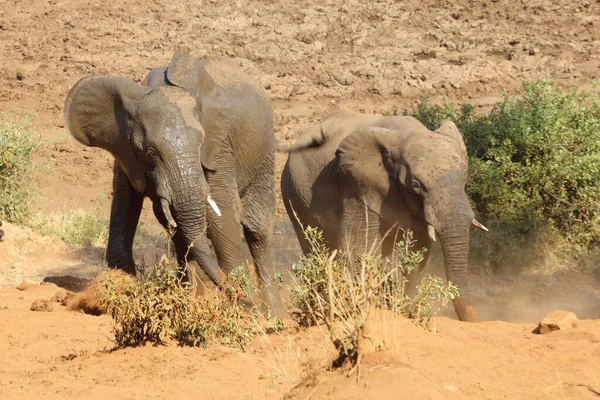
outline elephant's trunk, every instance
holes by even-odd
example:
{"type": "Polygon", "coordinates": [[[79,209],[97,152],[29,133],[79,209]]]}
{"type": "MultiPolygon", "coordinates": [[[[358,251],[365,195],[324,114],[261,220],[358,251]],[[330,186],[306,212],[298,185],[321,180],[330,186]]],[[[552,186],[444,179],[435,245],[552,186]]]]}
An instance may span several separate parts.
{"type": "Polygon", "coordinates": [[[201,168],[197,162],[191,167],[181,169],[189,173],[181,174],[179,179],[171,181],[172,193],[172,199],[171,204],[173,212],[173,217],[184,238],[189,250],[187,260],[195,260],[210,279],[219,287],[221,281],[218,264],[213,256],[209,246],[206,231],[207,227],[206,210],[206,202],[209,195],[209,191],[201,168]]]}
{"type": "Polygon", "coordinates": [[[453,208],[451,213],[444,215],[438,215],[438,226],[435,227],[440,236],[446,271],[447,279],[457,286],[459,291],[459,296],[453,300],[453,304],[458,317],[461,321],[474,322],[474,315],[472,306],[467,274],[468,270],[469,237],[470,229],[473,217],[473,212],[470,207],[465,195],[464,203],[460,206],[453,208]]]}
{"type": "Polygon", "coordinates": [[[458,317],[461,321],[474,322],[474,316],[471,303],[469,286],[468,285],[467,270],[469,243],[469,224],[462,224],[446,230],[441,234],[441,239],[447,277],[448,281],[452,281],[458,288],[460,295],[453,300],[453,304],[458,317]]]}
{"type": "Polygon", "coordinates": [[[187,257],[188,260],[195,260],[210,279],[218,286],[221,282],[218,265],[211,252],[206,234],[206,211],[204,206],[199,206],[195,205],[189,206],[177,205],[174,207],[175,213],[175,217],[178,223],[189,250],[187,257]]]}

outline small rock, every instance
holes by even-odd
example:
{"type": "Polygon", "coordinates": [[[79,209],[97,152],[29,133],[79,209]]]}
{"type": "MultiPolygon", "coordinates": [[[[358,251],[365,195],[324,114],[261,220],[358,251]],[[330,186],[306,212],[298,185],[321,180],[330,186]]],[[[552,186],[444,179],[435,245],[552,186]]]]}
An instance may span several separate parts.
{"type": "Polygon", "coordinates": [[[52,303],[47,300],[39,299],[33,302],[30,308],[30,310],[35,311],[43,311],[48,312],[53,310],[53,306],[52,303]]]}
{"type": "Polygon", "coordinates": [[[572,312],[560,310],[549,312],[539,324],[537,329],[537,333],[542,334],[546,334],[558,330],[564,330],[572,328],[577,326],[577,319],[576,315],[572,312]]]}
{"type": "Polygon", "coordinates": [[[55,302],[62,303],[67,299],[68,295],[69,295],[67,291],[63,289],[61,289],[53,295],[50,300],[50,302],[55,302]]]}
{"type": "Polygon", "coordinates": [[[35,286],[35,285],[31,283],[26,281],[22,281],[20,285],[18,286],[17,287],[18,290],[23,291],[27,290],[35,286]]]}
{"type": "Polygon", "coordinates": [[[352,74],[346,71],[344,71],[340,72],[332,73],[332,77],[340,84],[346,86],[350,85],[354,83],[354,78],[352,74]]]}
{"type": "Polygon", "coordinates": [[[65,123],[64,118],[61,117],[61,118],[55,120],[54,123],[55,126],[60,128],[64,128],[65,127],[65,123]]]}

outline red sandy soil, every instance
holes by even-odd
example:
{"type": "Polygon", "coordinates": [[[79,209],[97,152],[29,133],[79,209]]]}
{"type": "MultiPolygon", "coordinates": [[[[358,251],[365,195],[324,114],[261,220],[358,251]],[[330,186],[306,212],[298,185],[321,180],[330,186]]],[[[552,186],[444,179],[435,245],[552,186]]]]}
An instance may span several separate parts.
{"type": "MultiPolygon", "coordinates": [[[[597,78],[600,65],[600,4],[589,1],[436,0],[378,1],[260,1],[108,0],[100,2],[77,0],[0,0],[0,110],[35,114],[35,130],[44,140],[44,153],[53,159],[52,173],[39,179],[41,195],[34,200],[36,209],[46,214],[80,209],[108,217],[111,194],[111,156],[101,150],[83,148],[65,131],[61,108],[69,88],[88,71],[125,76],[139,82],[154,67],[168,63],[174,50],[185,51],[199,57],[216,54],[233,56],[264,87],[273,104],[278,142],[290,142],[309,126],[337,108],[376,113],[413,107],[422,95],[438,103],[446,96],[454,103],[467,102],[486,109],[505,93],[515,93],[522,79],[548,79],[563,89],[573,85],[587,86],[597,78]]],[[[321,368],[331,357],[331,349],[320,330],[297,331],[292,325],[280,335],[259,336],[244,353],[218,347],[199,349],[148,346],[111,352],[111,319],[69,312],[57,303],[52,312],[30,312],[32,300],[51,297],[59,288],[50,283],[20,291],[14,288],[23,280],[38,283],[48,276],[91,277],[101,263],[103,248],[72,249],[57,239],[43,238],[30,230],[5,223],[6,240],[0,243],[0,369],[0,399],[81,398],[212,398],[217,399],[310,398],[511,399],[600,398],[600,282],[571,272],[511,277],[472,277],[481,323],[461,324],[448,309],[436,321],[436,334],[405,321],[382,328],[389,339],[385,350],[365,357],[361,382],[321,368]],[[532,334],[536,324],[548,311],[557,309],[573,310],[581,320],[575,329],[544,335],[532,334]]],[[[287,265],[297,257],[297,247],[279,201],[278,251],[287,265]]],[[[147,230],[160,232],[147,203],[142,216],[147,230]]],[[[163,249],[138,249],[137,256],[156,257],[163,249]]],[[[278,176],[286,157],[277,155],[278,176]]]]}

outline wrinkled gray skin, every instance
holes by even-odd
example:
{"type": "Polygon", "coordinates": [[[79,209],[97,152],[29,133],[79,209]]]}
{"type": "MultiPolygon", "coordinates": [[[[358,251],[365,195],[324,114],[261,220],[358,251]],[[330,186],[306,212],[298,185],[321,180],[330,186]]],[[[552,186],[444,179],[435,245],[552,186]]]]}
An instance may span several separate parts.
{"type": "Polygon", "coordinates": [[[229,58],[217,57],[200,62],[187,54],[175,54],[169,66],[153,69],[140,85],[124,78],[89,74],[74,85],[65,101],[65,119],[72,136],[85,145],[103,148],[115,156],[113,191],[107,258],[108,265],[135,274],[132,245],[145,195],[152,200],[155,216],[165,228],[176,228],[173,239],[179,263],[195,261],[215,284],[221,285],[223,277],[220,268],[227,273],[245,263],[243,251],[242,230],[249,246],[259,277],[263,298],[273,314],[283,316],[285,311],[273,278],[275,271],[272,247],[272,232],[274,216],[274,142],[272,108],[264,93],[229,58]],[[209,248],[209,237],[212,242],[217,261],[209,248]],[[208,203],[209,195],[217,206],[211,207],[208,203]]]}
{"type": "Polygon", "coordinates": [[[370,251],[374,242],[385,256],[391,256],[396,239],[402,235],[399,228],[412,230],[416,241],[415,249],[426,248],[425,260],[410,279],[414,282],[430,257],[432,242],[441,239],[448,279],[458,286],[461,295],[454,300],[455,311],[461,321],[474,321],[467,278],[467,268],[470,228],[472,224],[484,229],[475,219],[465,191],[467,176],[467,153],[461,134],[452,122],[445,122],[436,132],[432,132],[413,117],[382,117],[339,111],[330,115],[320,124],[309,129],[293,146],[279,150],[290,152],[280,181],[284,203],[304,252],[310,251],[300,225],[311,226],[322,230],[326,245],[331,249],[339,249],[355,255],[370,251]]]}

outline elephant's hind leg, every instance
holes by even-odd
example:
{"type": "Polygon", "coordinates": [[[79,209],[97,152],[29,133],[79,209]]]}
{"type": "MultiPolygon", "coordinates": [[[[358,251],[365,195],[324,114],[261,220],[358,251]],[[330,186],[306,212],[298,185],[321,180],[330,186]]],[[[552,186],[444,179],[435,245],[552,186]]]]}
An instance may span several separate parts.
{"type": "Polygon", "coordinates": [[[304,230],[299,218],[293,209],[291,205],[285,202],[285,206],[287,213],[290,218],[291,223],[303,253],[304,254],[308,254],[311,250],[311,246],[309,242],[306,238],[304,230]]]}
{"type": "MultiPolygon", "coordinates": [[[[283,203],[301,248],[303,254],[307,254],[311,252],[312,248],[309,242],[306,238],[304,230],[307,225],[307,220],[310,216],[311,212],[307,208],[302,202],[299,197],[299,193],[291,182],[292,180],[288,161],[285,166],[281,178],[281,190],[283,203]]],[[[316,226],[317,225],[308,223],[312,226],[316,226]]]]}

